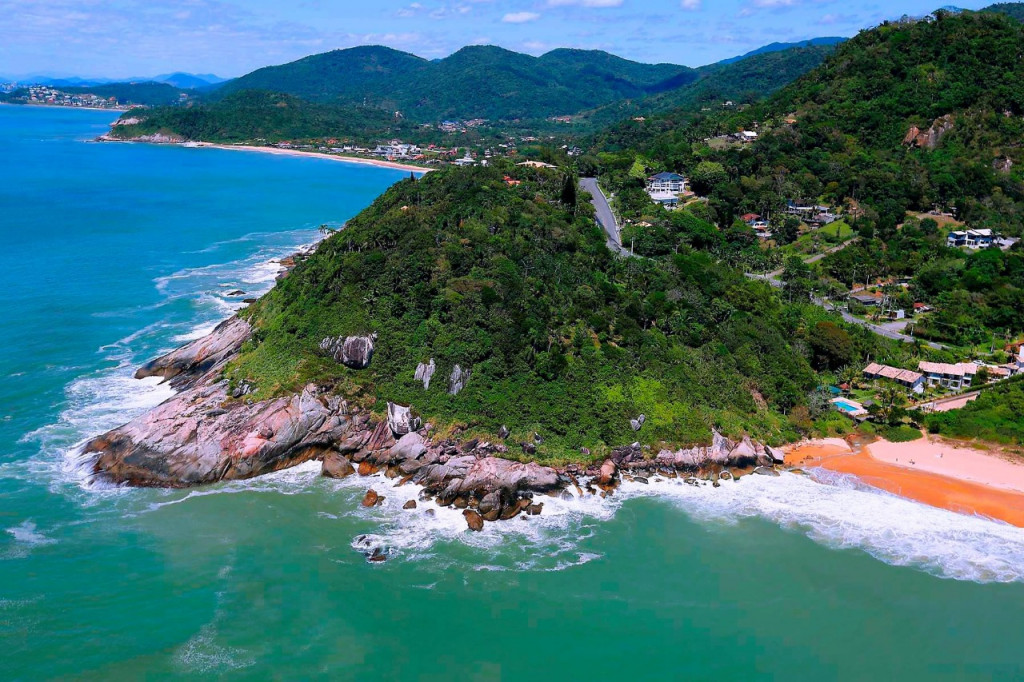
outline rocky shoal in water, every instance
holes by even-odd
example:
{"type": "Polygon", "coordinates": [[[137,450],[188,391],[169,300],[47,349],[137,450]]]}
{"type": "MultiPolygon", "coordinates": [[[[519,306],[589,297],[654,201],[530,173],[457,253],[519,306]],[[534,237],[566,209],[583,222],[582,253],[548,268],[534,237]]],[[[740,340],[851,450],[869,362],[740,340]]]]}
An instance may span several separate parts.
{"type": "MultiPolygon", "coordinates": [[[[512,518],[521,513],[540,513],[533,494],[556,494],[567,489],[609,492],[624,475],[643,482],[648,475],[713,474],[732,468],[770,467],[783,458],[781,453],[746,439],[736,443],[714,432],[711,445],[654,453],[637,444],[616,448],[604,462],[556,468],[513,460],[502,437],[492,442],[431,439],[431,425],[422,426],[407,408],[390,403],[386,420],[310,384],[300,394],[259,401],[246,400],[250,385],[230,386],[222,371],[253,333],[248,321],[236,316],[220,324],[212,333],[145,365],[135,374],[139,378],[158,376],[168,380],[180,392],[147,413],[88,442],[83,451],[93,459],[92,474],[116,483],[134,486],[183,488],[262,475],[312,460],[321,460],[323,475],[338,478],[358,473],[368,475],[380,472],[424,487],[422,495],[433,497],[439,505],[465,509],[468,527],[479,530],[484,522],[512,518]]],[[[324,344],[324,350],[356,370],[372,362],[373,337],[324,344]]],[[[514,446],[529,454],[534,446],[525,443],[514,446]]],[[[377,503],[368,492],[367,506],[377,503]]]]}

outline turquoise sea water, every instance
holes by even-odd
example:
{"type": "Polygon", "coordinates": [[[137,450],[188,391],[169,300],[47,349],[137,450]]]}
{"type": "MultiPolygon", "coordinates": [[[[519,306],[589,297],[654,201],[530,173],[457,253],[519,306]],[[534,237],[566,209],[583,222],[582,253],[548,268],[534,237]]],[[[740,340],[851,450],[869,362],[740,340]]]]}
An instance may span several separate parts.
{"type": "Polygon", "coordinates": [[[828,487],[797,476],[747,479],[715,489],[669,484],[628,486],[612,500],[549,501],[541,517],[488,526],[482,534],[468,534],[461,514],[440,510],[435,518],[399,508],[417,492],[377,479],[325,481],[311,465],[259,479],[190,491],[126,490],[88,484],[74,445],[124,421],[167,396],[167,388],[131,379],[132,368],[212,326],[239,304],[230,291],[262,292],[272,284],[276,259],[316,239],[318,224],[339,225],[405,174],[326,161],[217,150],[87,143],[112,119],[110,113],[0,107],[0,610],[0,679],[351,679],[498,680],[594,679],[845,680],[1019,679],[1023,676],[1024,530],[928,508],[840,480],[828,487]],[[365,511],[357,503],[369,485],[388,496],[383,507],[365,511]],[[367,564],[358,548],[385,545],[392,555],[385,564],[367,564]]]}

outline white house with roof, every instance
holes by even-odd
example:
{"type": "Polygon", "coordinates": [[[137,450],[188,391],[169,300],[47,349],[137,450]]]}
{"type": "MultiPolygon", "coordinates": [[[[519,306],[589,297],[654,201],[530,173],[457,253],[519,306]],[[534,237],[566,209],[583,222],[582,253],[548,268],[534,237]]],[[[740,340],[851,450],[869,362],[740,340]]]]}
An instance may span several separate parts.
{"type": "Polygon", "coordinates": [[[662,172],[648,178],[647,188],[648,194],[666,192],[679,194],[686,191],[687,179],[683,176],[675,173],[667,172],[662,172]]]}
{"type": "Polygon", "coordinates": [[[870,363],[863,371],[864,377],[870,380],[887,379],[895,382],[907,388],[916,393],[923,393],[925,385],[925,376],[920,373],[875,363],[870,363]]]}
{"type": "Polygon", "coordinates": [[[999,236],[994,235],[992,229],[985,229],[972,229],[950,232],[947,237],[947,246],[954,248],[963,247],[977,249],[989,248],[999,236]]]}
{"type": "Polygon", "coordinates": [[[940,386],[954,390],[958,390],[970,387],[979,369],[978,365],[973,363],[959,363],[955,364],[926,362],[922,361],[919,365],[919,369],[924,375],[929,386],[940,386]]]}

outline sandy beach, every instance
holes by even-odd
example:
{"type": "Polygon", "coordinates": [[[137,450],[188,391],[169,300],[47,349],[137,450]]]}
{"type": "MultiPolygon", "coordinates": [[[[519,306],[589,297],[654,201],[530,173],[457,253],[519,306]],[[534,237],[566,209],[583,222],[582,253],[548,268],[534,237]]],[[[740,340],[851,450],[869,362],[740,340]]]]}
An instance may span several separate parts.
{"type": "Polygon", "coordinates": [[[839,439],[829,439],[800,443],[787,449],[786,464],[810,469],[819,468],[855,476],[869,485],[906,498],[959,513],[979,515],[1003,521],[1024,528],[1024,465],[1007,459],[1005,454],[982,452],[951,441],[930,437],[907,443],[893,443],[881,440],[862,447],[839,439]]]}
{"type": "Polygon", "coordinates": [[[211,148],[229,150],[256,152],[287,156],[302,156],[329,159],[335,161],[408,171],[416,173],[427,173],[435,169],[389,161],[337,155],[318,152],[246,145],[230,145],[199,142],[197,143],[182,143],[194,147],[211,148]]]}

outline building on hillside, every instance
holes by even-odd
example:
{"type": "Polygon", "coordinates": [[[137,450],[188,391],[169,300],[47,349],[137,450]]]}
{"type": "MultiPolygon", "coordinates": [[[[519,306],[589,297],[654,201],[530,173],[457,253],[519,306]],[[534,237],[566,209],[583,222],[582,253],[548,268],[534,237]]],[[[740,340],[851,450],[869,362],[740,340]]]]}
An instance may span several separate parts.
{"type": "Polygon", "coordinates": [[[648,194],[653,202],[670,209],[678,207],[679,199],[678,193],[670,192],[654,192],[648,191],[648,194]]]}
{"type": "Polygon", "coordinates": [[[881,293],[873,293],[866,291],[859,291],[861,292],[852,293],[849,297],[850,299],[858,302],[865,306],[875,306],[881,304],[883,297],[881,293]]]}
{"type": "Polygon", "coordinates": [[[538,161],[534,161],[527,161],[516,164],[519,166],[538,168],[554,169],[557,168],[556,166],[551,164],[538,161]]]}
{"type": "Polygon", "coordinates": [[[685,192],[687,182],[686,178],[676,173],[662,172],[648,178],[647,190],[649,194],[664,192],[679,193],[685,192]]]}
{"type": "Polygon", "coordinates": [[[871,363],[863,371],[863,376],[870,380],[875,380],[884,379],[893,381],[916,393],[923,393],[925,385],[925,378],[923,374],[909,370],[901,369],[889,366],[871,363]]]}
{"type": "Polygon", "coordinates": [[[954,364],[925,362],[921,361],[918,368],[924,375],[929,386],[940,386],[954,390],[958,390],[970,387],[978,371],[978,365],[971,363],[962,363],[954,364]]]}
{"type": "Polygon", "coordinates": [[[983,249],[992,246],[998,235],[994,235],[992,229],[969,229],[967,230],[950,232],[947,238],[947,246],[954,248],[960,248],[983,249]]]}

